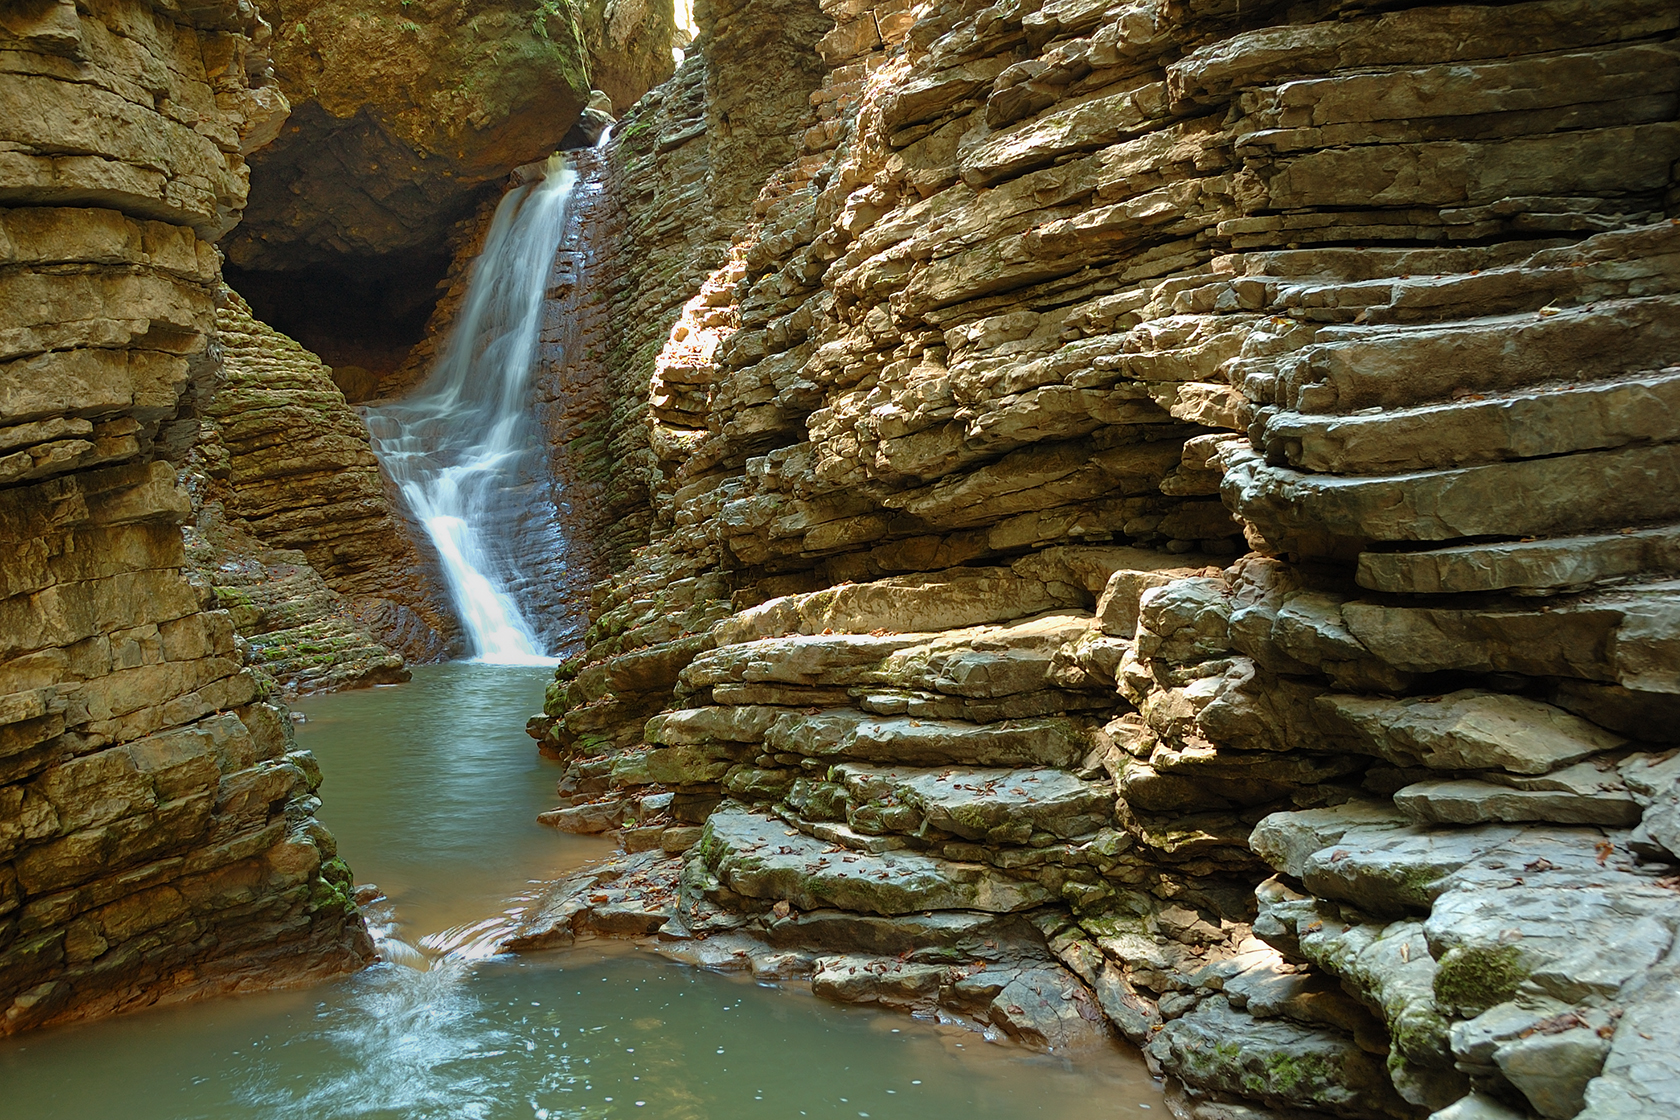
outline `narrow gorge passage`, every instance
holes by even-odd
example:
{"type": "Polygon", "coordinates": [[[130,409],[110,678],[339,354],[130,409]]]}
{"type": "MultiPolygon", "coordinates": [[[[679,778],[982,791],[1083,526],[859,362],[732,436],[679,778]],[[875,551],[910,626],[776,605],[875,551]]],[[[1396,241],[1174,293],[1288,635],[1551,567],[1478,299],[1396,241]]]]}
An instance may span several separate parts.
{"type": "Polygon", "coordinates": [[[1677,1120],[1680,1048],[1680,3],[1651,0],[707,0],[0,0],[0,1115],[177,1117],[967,1117],[1172,1115],[1173,1120],[1677,1120]]]}
{"type": "Polygon", "coordinates": [[[557,766],[537,759],[515,722],[500,718],[539,702],[547,673],[531,667],[453,664],[419,668],[412,683],[301,701],[298,744],[314,751],[328,775],[326,821],[338,835],[341,854],[390,896],[368,909],[390,962],[310,991],[237,996],[0,1041],[4,1114],[45,1120],[100,1115],[118,1100],[128,1120],[292,1120],[375,1116],[422,1120],[529,1120],[534,1117],[871,1117],[884,1120],[1038,1117],[1061,1120],[1163,1115],[1160,1094],[1139,1063],[1115,1054],[1070,1068],[1062,1061],[987,1045],[968,1031],[816,1001],[807,993],[674,964],[647,952],[618,948],[486,958],[480,947],[502,927],[529,879],[553,877],[611,848],[603,841],[559,835],[532,820],[551,800],[557,766]]]}

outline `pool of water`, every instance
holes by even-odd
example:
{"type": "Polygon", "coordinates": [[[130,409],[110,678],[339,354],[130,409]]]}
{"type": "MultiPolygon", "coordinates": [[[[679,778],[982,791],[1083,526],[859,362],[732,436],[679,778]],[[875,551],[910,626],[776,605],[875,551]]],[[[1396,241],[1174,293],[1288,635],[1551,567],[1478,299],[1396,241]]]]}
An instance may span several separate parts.
{"type": "MultiPolygon", "coordinates": [[[[485,959],[429,952],[426,970],[387,963],[315,989],[220,999],[0,1040],[0,1116],[47,1120],[121,1115],[126,1120],[362,1118],[384,1120],[658,1117],[662,1120],[710,1120],[869,1117],[885,1120],[1036,1117],[1077,1120],[1166,1114],[1158,1090],[1136,1059],[1117,1050],[1070,1063],[988,1043],[963,1029],[816,1000],[801,986],[776,987],[681,966],[635,946],[598,943],[575,950],[485,959]]],[[[528,883],[601,855],[604,842],[553,833],[531,819],[550,804],[557,769],[539,758],[519,728],[540,702],[546,672],[540,669],[449,664],[421,669],[409,685],[302,701],[299,742],[317,752],[327,776],[322,813],[359,878],[385,888],[404,939],[425,947],[513,908],[528,883]]]]}

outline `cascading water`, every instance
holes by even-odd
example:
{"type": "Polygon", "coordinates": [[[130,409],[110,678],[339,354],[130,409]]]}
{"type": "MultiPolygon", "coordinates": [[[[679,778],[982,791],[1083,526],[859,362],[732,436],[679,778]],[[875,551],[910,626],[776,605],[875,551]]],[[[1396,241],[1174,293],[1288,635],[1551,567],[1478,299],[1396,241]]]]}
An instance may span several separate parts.
{"type": "Polygon", "coordinates": [[[547,664],[553,661],[509,589],[517,578],[503,543],[526,531],[532,504],[528,493],[542,476],[536,429],[528,409],[545,290],[567,219],[576,174],[555,154],[542,180],[510,190],[498,206],[470,281],[466,301],[437,366],[416,393],[400,401],[367,407],[364,412],[375,454],[437,550],[447,584],[477,660],[499,664],[547,664]]]}

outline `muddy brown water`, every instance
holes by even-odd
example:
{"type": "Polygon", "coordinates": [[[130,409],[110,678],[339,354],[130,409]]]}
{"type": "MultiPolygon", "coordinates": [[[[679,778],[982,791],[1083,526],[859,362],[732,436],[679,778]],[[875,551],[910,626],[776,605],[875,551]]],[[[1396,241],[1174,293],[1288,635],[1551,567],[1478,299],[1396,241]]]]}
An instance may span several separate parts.
{"type": "Polygon", "coordinates": [[[384,1120],[543,1120],[647,1117],[663,1120],[786,1120],[797,1117],[902,1120],[1166,1118],[1161,1093],[1135,1056],[1118,1050],[1070,1062],[988,1042],[960,1027],[816,1000],[805,985],[773,986],[675,964],[637,946],[598,942],[584,948],[523,956],[489,956],[482,947],[533,884],[605,854],[605,841],[555,834],[532,819],[550,804],[558,768],[538,757],[520,725],[538,707],[549,672],[541,668],[453,664],[418,669],[411,684],[302,701],[299,742],[317,753],[327,777],[322,814],[360,880],[379,883],[391,900],[379,913],[392,955],[408,957],[313,989],[211,1000],[0,1040],[0,1117],[205,1120],[365,1118],[384,1120]]]}

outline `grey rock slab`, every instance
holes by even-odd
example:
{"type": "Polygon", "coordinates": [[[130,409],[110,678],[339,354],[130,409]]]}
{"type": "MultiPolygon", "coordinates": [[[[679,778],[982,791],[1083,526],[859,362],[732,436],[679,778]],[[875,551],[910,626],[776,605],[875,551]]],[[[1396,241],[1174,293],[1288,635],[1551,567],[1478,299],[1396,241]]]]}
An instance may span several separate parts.
{"type": "Polygon", "coordinates": [[[1529,1120],[1525,1114],[1511,1108],[1495,1098],[1474,1091],[1451,1105],[1431,1114],[1428,1120],[1529,1120]]]}
{"type": "Polygon", "coordinates": [[[1225,581],[1218,578],[1199,577],[1182,579],[1145,590],[1139,599],[1136,651],[1140,658],[1186,663],[1217,656],[1230,650],[1231,592],[1225,581]]]}
{"type": "Polygon", "coordinates": [[[1595,1028],[1578,1027],[1554,1033],[1538,1032],[1501,1045],[1494,1053],[1494,1060],[1508,1081],[1522,1091],[1535,1111],[1548,1120],[1565,1120],[1576,1115],[1584,1106],[1586,1086],[1602,1069],[1611,1044],[1595,1028]]]}
{"type": "Polygon", "coordinates": [[[680,673],[680,680],[692,689],[722,683],[775,683],[801,685],[849,685],[863,682],[867,672],[896,650],[926,641],[927,635],[801,635],[765,639],[723,647],[700,654],[680,673]]]}
{"type": "Polygon", "coordinates": [[[762,740],[765,732],[773,722],[787,712],[787,708],[767,705],[722,705],[686,709],[657,715],[648,720],[643,737],[650,743],[672,746],[719,742],[736,743],[755,743],[762,740]]]}
{"type": "Polygon", "coordinates": [[[878,1002],[900,1005],[933,1004],[950,971],[947,965],[901,962],[890,958],[848,954],[815,958],[812,987],[815,994],[832,1000],[855,1003],[878,1002]]]}
{"type": "Polygon", "coordinates": [[[1421,673],[1456,670],[1567,677],[1618,683],[1632,690],[1671,694],[1680,692],[1680,580],[1649,583],[1527,606],[1517,604],[1470,607],[1399,607],[1359,601],[1344,604],[1341,613],[1351,631],[1375,656],[1398,669],[1421,673]]]}
{"type": "Polygon", "coordinates": [[[1648,441],[1660,442],[1680,437],[1680,369],[1671,369],[1592,384],[1562,385],[1451,402],[1338,415],[1283,412],[1267,418],[1261,444],[1296,469],[1319,473],[1362,475],[1453,467],[1494,460],[1535,458],[1648,441]]]}
{"type": "Polygon", "coordinates": [[[1368,407],[1399,408],[1448,398],[1456,390],[1494,392],[1553,382],[1566,369],[1576,378],[1597,380],[1660,367],[1673,360],[1675,342],[1680,340],[1680,296],[1661,295],[1639,299],[1611,300],[1540,318],[1531,312],[1441,324],[1410,326],[1341,326],[1320,330],[1291,386],[1295,399],[1274,402],[1306,411],[1349,413],[1368,407]]]}
{"type": "Polygon", "coordinates": [[[1411,823],[1388,802],[1352,801],[1334,807],[1275,813],[1263,818],[1255,827],[1251,836],[1251,847],[1274,868],[1297,879],[1302,877],[1308,857],[1340,840],[1348,832],[1357,829],[1367,833],[1374,829],[1406,829],[1411,823]]]}
{"type": "Polygon", "coordinates": [[[1484,852],[1444,881],[1424,926],[1432,953],[1440,963],[1435,992],[1445,1004],[1465,1007],[1474,1015],[1521,992],[1573,1003],[1615,998],[1622,986],[1662,959],[1672,946],[1680,912],[1675,892],[1658,884],[1660,872],[1634,866],[1613,840],[1598,829],[1549,826],[1524,829],[1507,844],[1484,852]]]}
{"type": "Polygon", "coordinates": [[[954,952],[968,958],[995,956],[1014,945],[1036,943],[1037,933],[1022,916],[971,911],[940,911],[890,916],[821,908],[770,920],[766,928],[766,941],[778,948],[808,947],[825,952],[858,953],[889,957],[911,956],[925,950],[947,956],[954,952]]]}
{"type": "Polygon", "coordinates": [[[1109,1044],[1110,1039],[1102,1010],[1095,995],[1080,979],[1064,969],[1051,966],[1025,970],[1007,983],[993,999],[988,1009],[991,1020],[1024,1045],[1054,1053],[1074,1053],[1098,1049],[1109,1044]]]}
{"type": "Polygon", "coordinates": [[[1296,543],[1335,538],[1358,542],[1444,541],[1477,536],[1542,536],[1680,518],[1680,444],[1664,444],[1480,465],[1457,469],[1374,476],[1315,475],[1268,465],[1253,457],[1236,460],[1228,456],[1223,492],[1228,505],[1276,546],[1294,551],[1296,543]]]}
{"type": "Polygon", "coordinates": [[[1649,806],[1669,796],[1680,794],[1680,751],[1667,751],[1659,753],[1638,752],[1623,759],[1618,767],[1623,781],[1630,791],[1641,804],[1649,806]]]}
{"type": "Polygon", "coordinates": [[[1140,1046],[1146,1043],[1161,1020],[1157,1004],[1152,1000],[1138,993],[1123,969],[1110,962],[1104,962],[1094,977],[1093,990],[1104,1013],[1119,1031],[1132,1043],[1140,1046]]]}
{"type": "Polygon", "coordinates": [[[1626,739],[1558,708],[1523,697],[1475,690],[1464,690],[1436,697],[1392,699],[1330,694],[1314,701],[1347,741],[1390,762],[1449,770],[1506,770],[1519,774],[1542,774],[1598,753],[1626,745],[1626,739]]]}
{"type": "Polygon", "coordinates": [[[1170,553],[1149,553],[1142,550],[1132,550],[1139,554],[1137,558],[1128,560],[1128,565],[1110,576],[1097,602],[1095,615],[1098,626],[1105,635],[1126,638],[1132,637],[1137,625],[1139,600],[1146,590],[1200,573],[1200,568],[1185,566],[1185,557],[1170,553]]]}
{"type": "Polygon", "coordinates": [[[998,838],[1001,830],[1010,833],[1015,842],[1023,842],[1032,832],[1046,832],[1064,839],[1093,833],[1112,819],[1114,794],[1110,783],[1085,782],[1065,771],[1053,769],[989,769],[958,767],[927,770],[843,763],[832,770],[833,779],[846,785],[860,802],[891,798],[917,809],[926,825],[972,840],[998,838]]]}
{"type": "Polygon", "coordinates": [[[1232,1008],[1223,996],[1212,996],[1185,1015],[1166,1023],[1146,1049],[1169,1073],[1200,1089],[1233,1094],[1276,1108],[1309,1108],[1356,1120],[1415,1116],[1415,1112],[1394,1090],[1382,1058],[1365,1052],[1341,1032],[1304,1026],[1282,1019],[1258,1019],[1232,1008]]]}
{"type": "Polygon", "coordinates": [[[1680,1032],[1680,972],[1669,968],[1643,991],[1638,1001],[1628,1007],[1619,1023],[1600,1076],[1588,1084],[1585,1093],[1586,1106],[1578,1120],[1667,1120],[1680,1114],[1680,1032]]]}
{"type": "Polygon", "coordinates": [[[1368,552],[1360,554],[1356,578],[1361,587],[1384,592],[1412,594],[1453,594],[1514,589],[1547,591],[1586,588],[1597,582],[1649,572],[1680,570],[1680,525],[1628,532],[1458,546],[1422,552],[1368,552]]]}
{"type": "Polygon", "coordinates": [[[1310,921],[1297,924],[1301,956],[1335,977],[1366,1004],[1380,1010],[1394,1044],[1397,1059],[1440,1070],[1450,1065],[1448,1025],[1434,998],[1433,987],[1437,970],[1421,922],[1402,921],[1383,926],[1321,920],[1316,930],[1310,921]]]}
{"type": "Polygon", "coordinates": [[[1516,826],[1482,825],[1463,829],[1379,829],[1357,828],[1345,832],[1337,842],[1308,856],[1302,866],[1301,880],[1312,893],[1352,904],[1365,913],[1394,916],[1407,911],[1428,911],[1449,875],[1519,835],[1516,826]]]}
{"type": "Polygon", "coordinates": [[[1496,1050],[1501,1046],[1537,1029],[1540,1025],[1568,1011],[1568,1005],[1547,998],[1533,999],[1526,998],[1521,1001],[1508,1001],[1497,1004],[1470,1019],[1454,1021],[1450,1029],[1450,1043],[1453,1054],[1460,1061],[1473,1065],[1492,1067],[1496,1050]]]}
{"type": "Polygon", "coordinates": [[[1561,789],[1514,789],[1508,786],[1478,780],[1446,780],[1415,783],[1395,793],[1395,804],[1405,815],[1421,824],[1541,821],[1564,824],[1597,824],[1627,827],[1638,821],[1641,811],[1626,790],[1612,781],[1595,790],[1561,789]]]}
{"type": "Polygon", "coordinates": [[[764,745],[772,750],[821,758],[842,758],[928,766],[951,765],[986,765],[1073,767],[1088,750],[1088,735],[1071,719],[1052,717],[981,724],[958,721],[875,716],[847,708],[812,714],[787,714],[767,731],[764,745]]]}
{"type": "Polygon", "coordinates": [[[1665,852],[1670,859],[1680,859],[1680,798],[1672,797],[1645,810],[1641,823],[1641,830],[1646,841],[1665,852]]]}
{"type": "Polygon", "coordinates": [[[1622,776],[1634,798],[1645,806],[1638,832],[1638,851],[1653,858],[1673,860],[1680,859],[1680,754],[1665,756],[1640,753],[1629,757],[1621,767],[1622,776]]]}
{"type": "Polygon", "coordinates": [[[1054,610],[1079,607],[1084,600],[1080,588],[1023,576],[1007,568],[959,568],[941,572],[894,577],[865,583],[844,584],[820,591],[776,598],[730,616],[711,631],[721,646],[792,634],[820,635],[827,631],[866,634],[882,628],[896,633],[930,633],[1013,620],[1054,610]]]}
{"type": "Polygon", "coordinates": [[[832,907],[886,915],[952,909],[1009,912],[1027,909],[1051,900],[1054,894],[1037,882],[1010,878],[982,865],[954,862],[910,852],[852,853],[801,834],[775,818],[725,807],[712,814],[698,850],[706,865],[722,884],[741,896],[768,901],[785,900],[801,910],[832,907]]]}

